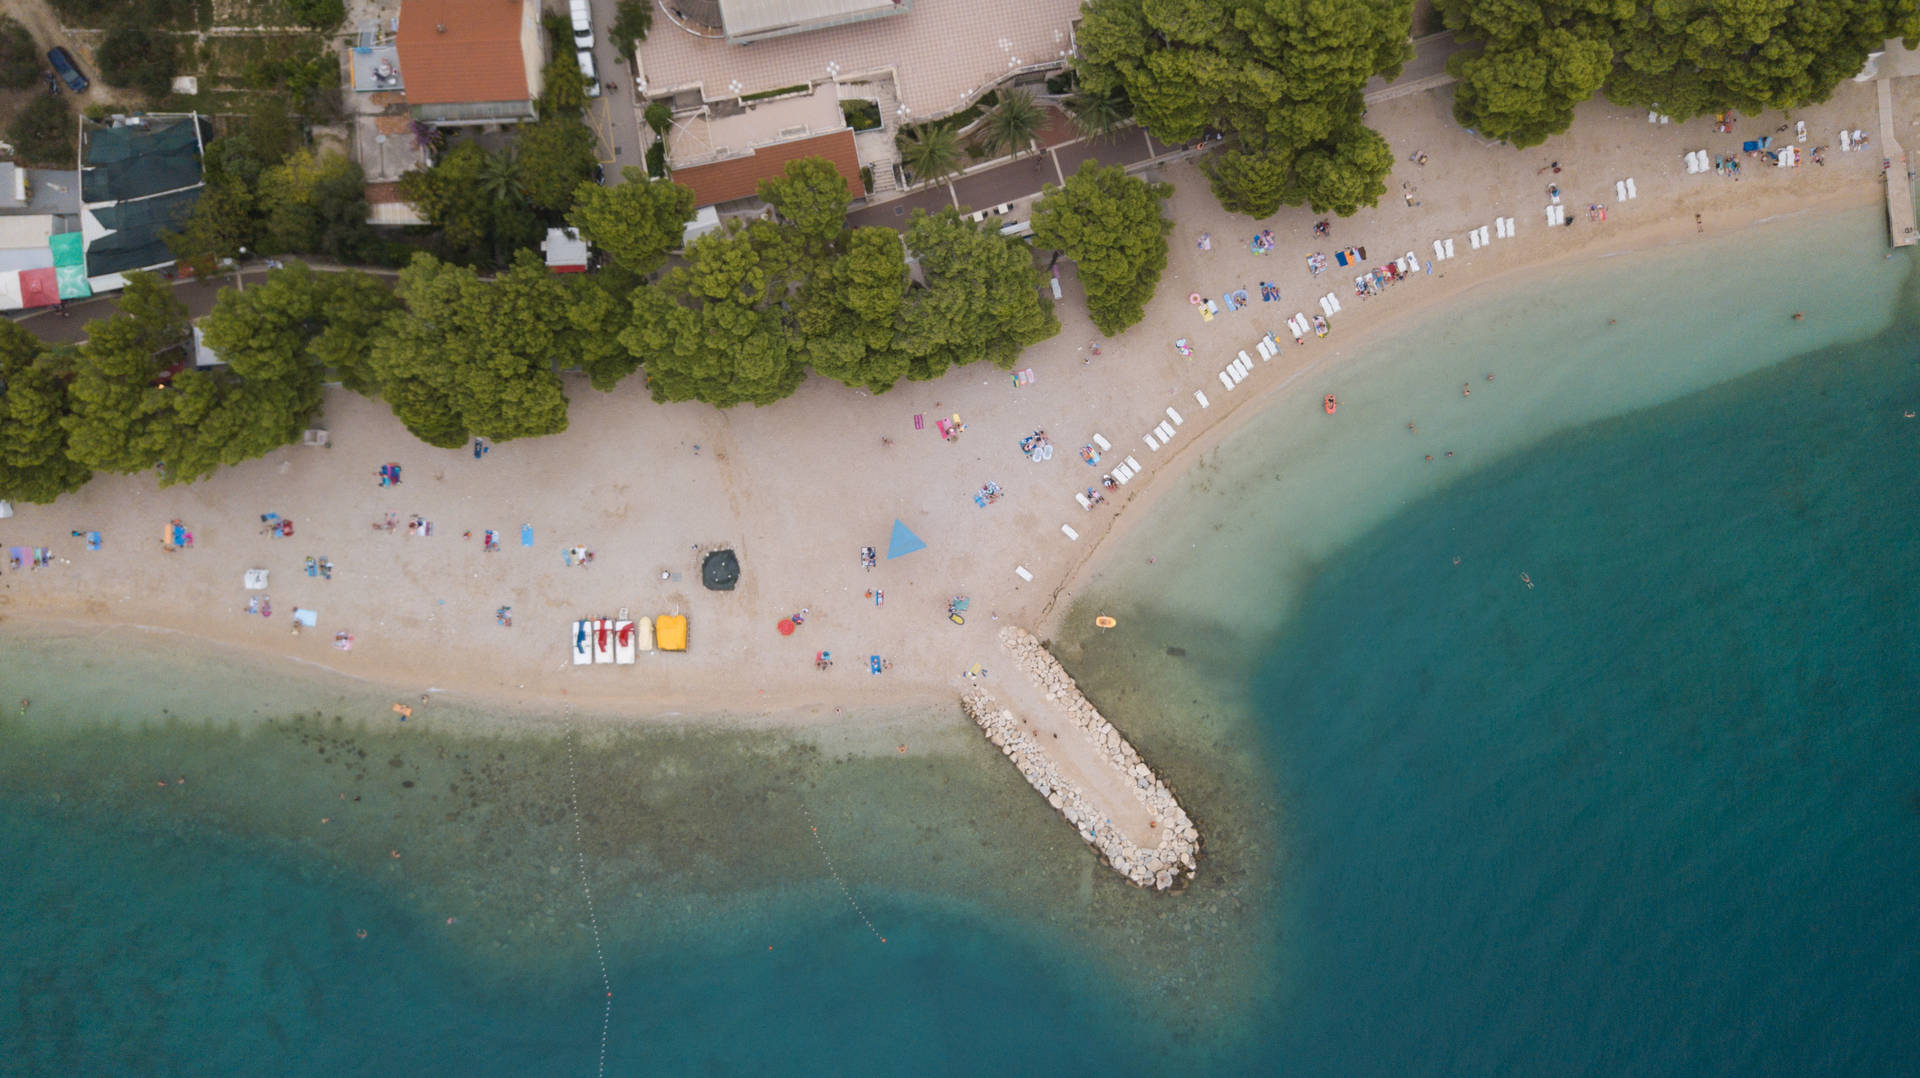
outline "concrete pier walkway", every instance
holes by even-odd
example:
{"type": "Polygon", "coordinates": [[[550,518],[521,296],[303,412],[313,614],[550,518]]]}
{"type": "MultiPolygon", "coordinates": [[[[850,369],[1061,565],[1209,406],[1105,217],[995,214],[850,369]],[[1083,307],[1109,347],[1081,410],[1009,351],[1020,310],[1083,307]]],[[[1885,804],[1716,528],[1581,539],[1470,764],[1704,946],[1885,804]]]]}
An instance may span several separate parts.
{"type": "Polygon", "coordinates": [[[961,698],[964,710],[1042,796],[1099,852],[1107,865],[1138,886],[1165,890],[1195,872],[1201,836],[1167,787],[1119,732],[1107,723],[1038,640],[1022,629],[1002,629],[1001,640],[1015,668],[994,679],[991,693],[984,684],[968,690],[961,698]]]}
{"type": "Polygon", "coordinates": [[[1896,247],[1910,246],[1920,242],[1920,233],[1916,232],[1915,207],[1911,167],[1908,153],[1897,140],[1895,132],[1891,81],[1884,76],[1876,80],[1880,118],[1880,135],[1882,154],[1890,163],[1885,176],[1891,244],[1896,247]]]}

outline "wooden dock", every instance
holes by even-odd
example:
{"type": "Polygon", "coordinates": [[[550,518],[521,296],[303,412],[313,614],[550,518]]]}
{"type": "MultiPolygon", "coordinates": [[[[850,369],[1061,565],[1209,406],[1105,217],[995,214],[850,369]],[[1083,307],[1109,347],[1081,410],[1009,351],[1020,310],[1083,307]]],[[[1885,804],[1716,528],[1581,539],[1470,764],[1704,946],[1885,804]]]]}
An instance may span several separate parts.
{"type": "Polygon", "coordinates": [[[1880,117],[1880,134],[1882,154],[1890,163],[1885,175],[1890,239],[1894,248],[1920,244],[1920,232],[1916,232],[1916,223],[1911,166],[1907,151],[1902,148],[1895,135],[1891,83],[1887,77],[1876,79],[1880,117]]]}

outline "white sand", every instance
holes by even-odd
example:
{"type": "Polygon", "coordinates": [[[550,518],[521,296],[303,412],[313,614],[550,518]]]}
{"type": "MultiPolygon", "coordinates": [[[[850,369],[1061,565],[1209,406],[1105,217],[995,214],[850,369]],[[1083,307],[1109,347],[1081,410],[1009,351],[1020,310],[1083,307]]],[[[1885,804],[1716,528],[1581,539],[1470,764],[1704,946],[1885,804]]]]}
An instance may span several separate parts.
{"type": "MultiPolygon", "coordinates": [[[[1691,242],[1697,212],[1710,232],[1808,204],[1854,204],[1881,197],[1878,154],[1828,154],[1828,164],[1781,171],[1747,159],[1742,181],[1684,174],[1681,152],[1705,146],[1717,153],[1779,125],[1779,116],[1742,120],[1734,135],[1713,135],[1706,120],[1660,127],[1598,101],[1583,107],[1573,132],[1529,152],[1481,145],[1451,121],[1444,98],[1430,93],[1385,103],[1371,116],[1402,159],[1380,207],[1334,223],[1332,239],[1316,242],[1304,208],[1258,222],[1222,213],[1192,166],[1172,166],[1173,259],[1146,319],[1083,365],[1092,332],[1071,278],[1060,311],[1065,330],[1021,360],[1038,381],[1016,389],[1005,372],[977,366],[875,397],[814,377],[791,400],[763,409],[651,404],[638,377],[608,395],[569,379],[573,418],[565,435],[498,446],[483,460],[418,444],[379,403],[332,391],[325,402],[333,449],[288,448],[189,487],[160,490],[150,477],[99,477],[83,491],[0,523],[0,544],[53,546],[60,560],[46,570],[0,574],[0,614],[18,623],[39,618],[147,625],[319,664],[416,695],[433,686],[474,699],[556,700],[659,722],[720,715],[743,721],[804,721],[858,706],[952,703],[968,665],[999,660],[995,619],[1045,629],[1060,593],[1082,577],[1119,518],[1151,527],[1153,495],[1187,460],[1335,349],[1353,356],[1371,336],[1517,270],[1612,250],[1691,242]],[[683,611],[691,621],[689,653],[642,655],[636,666],[569,666],[570,622],[626,608],[636,615],[683,611]],[[1330,256],[1348,243],[1367,247],[1369,267],[1411,249],[1425,262],[1434,238],[1452,235],[1458,258],[1363,304],[1330,256]],[[1342,298],[1333,339],[1294,347],[1280,322],[1330,290],[1342,298]],[[1287,349],[1230,394],[1213,373],[1270,328],[1287,349]],[[738,591],[710,593],[698,585],[698,550],[724,544],[738,550],[744,568],[738,591]],[[1146,471],[1090,514],[1071,497],[1128,454],[1146,471]],[[1249,309],[1201,324],[1186,295],[1245,286],[1256,298],[1249,309]],[[246,617],[241,573],[252,566],[272,570],[273,618],[246,617]],[[1516,218],[1518,237],[1472,252],[1465,233],[1502,215],[1516,218]],[[891,562],[883,555],[896,516],[927,540],[928,549],[891,562]],[[1151,453],[1141,439],[1171,404],[1185,419],[1170,448],[1151,453]],[[431,539],[369,528],[389,511],[434,522],[431,539]],[[1551,178],[1576,226],[1547,232],[1542,212],[1551,178]],[[162,552],[162,528],[178,516],[196,533],[195,550],[162,552]],[[1056,446],[1051,462],[1029,464],[1017,442],[1042,427],[1056,446]],[[1115,446],[1099,470],[1083,465],[1075,450],[1097,430],[1115,446]],[[260,536],[258,516],[271,510],[295,520],[291,539],[260,536]],[[955,445],[940,441],[933,421],[958,411],[969,429],[955,445]],[[302,575],[305,555],[327,555],[338,567],[331,582],[302,575]],[[966,626],[948,622],[944,604],[955,593],[973,597],[966,626]],[[404,465],[404,485],[381,490],[374,473],[385,460],[404,465]],[[597,551],[592,567],[565,568],[561,552],[576,543],[597,551]],[[1245,242],[1260,227],[1274,230],[1279,249],[1255,256],[1245,242]],[[791,639],[778,636],[774,623],[805,607],[808,621],[791,639]],[[290,634],[294,606],[318,609],[318,628],[290,634]],[[1008,496],[982,510],[970,495],[994,479],[1008,496]],[[1311,282],[1303,258],[1317,249],[1330,255],[1327,274],[1311,282]],[[1614,180],[1635,176],[1639,200],[1615,203],[1614,180]],[[105,550],[88,553],[73,529],[105,532],[105,550]],[[1258,281],[1277,281],[1286,300],[1259,303],[1258,281]],[[483,529],[500,531],[503,550],[482,555],[483,529]],[[863,572],[858,549],[880,548],[880,568],[863,572]],[[330,646],[339,628],[358,638],[351,654],[330,646]],[[1608,204],[1608,223],[1587,222],[1588,202],[1608,204]],[[894,664],[882,677],[867,673],[871,653],[894,664]],[[511,630],[494,624],[501,604],[515,608],[511,630]],[[536,546],[519,546],[520,523],[535,525],[536,546]],[[818,649],[834,652],[832,671],[814,670],[818,649]],[[1190,361],[1171,346],[1182,335],[1196,347],[1190,361]],[[1413,183],[1418,209],[1403,204],[1401,182],[1413,183]],[[1405,160],[1415,149],[1429,154],[1424,169],[1405,160]],[[1213,251],[1195,249],[1201,232],[1213,233],[1213,251]],[[1558,177],[1534,172],[1557,158],[1558,177]],[[884,607],[863,596],[884,588],[884,607]]],[[[1875,126],[1870,88],[1847,83],[1829,104],[1798,113],[1816,133],[1875,126]]],[[[1304,378],[1284,391],[1318,394],[1304,378]]]]}

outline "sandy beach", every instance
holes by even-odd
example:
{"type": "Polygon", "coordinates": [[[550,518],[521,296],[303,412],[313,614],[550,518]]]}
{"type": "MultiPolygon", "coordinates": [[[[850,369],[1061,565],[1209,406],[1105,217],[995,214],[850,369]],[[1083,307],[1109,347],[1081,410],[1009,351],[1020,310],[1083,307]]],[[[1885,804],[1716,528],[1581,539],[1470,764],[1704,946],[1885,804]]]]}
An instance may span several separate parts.
{"type": "MultiPolygon", "coordinates": [[[[1047,636],[1116,529],[1149,525],[1156,497],[1194,456],[1283,394],[1339,392],[1340,365],[1382,334],[1438,312],[1467,294],[1555,264],[1688,242],[1781,214],[1872,203],[1883,197],[1879,151],[1839,154],[1840,127],[1878,129],[1872,87],[1844,83],[1827,104],[1800,112],[1827,163],[1779,170],[1745,158],[1740,179],[1686,174],[1680,155],[1696,148],[1719,153],[1783,125],[1780,115],[1741,119],[1732,134],[1715,134],[1706,119],[1661,126],[1598,100],[1582,107],[1572,132],[1528,152],[1482,144],[1452,121],[1444,95],[1426,92],[1380,104],[1369,119],[1393,143],[1400,162],[1381,203],[1315,237],[1305,208],[1256,221],[1223,213],[1190,163],[1159,170],[1174,185],[1172,259],[1145,321],[1114,340],[1092,331],[1067,264],[1061,334],[1023,356],[1031,385],[979,365],[876,397],[815,377],[777,406],[719,412],[703,404],[654,405],[638,378],[605,395],[570,377],[571,428],[560,436],[495,446],[484,459],[415,442],[380,403],[332,389],[324,405],[330,448],[289,447],[194,485],[160,490],[151,476],[103,476],[52,506],[21,506],[0,527],[0,546],[51,546],[53,565],[0,573],[0,613],[10,634],[58,623],[140,626],[304,662],[391,686],[399,699],[435,693],[542,708],[564,697],[584,712],[651,721],[800,722],[879,704],[952,703],[976,662],[993,677],[999,627],[1021,625],[1047,636]],[[686,654],[643,654],[636,666],[570,666],[571,622],[627,610],[632,616],[686,613],[691,624],[686,654]],[[1331,256],[1346,246],[1366,247],[1368,268],[1412,250],[1424,272],[1364,301],[1331,256]],[[1285,348],[1235,393],[1223,391],[1213,373],[1270,330],[1285,348]],[[1201,321],[1187,298],[1275,282],[1285,298],[1201,321]],[[1343,303],[1329,338],[1294,346],[1281,321],[1333,291],[1343,303]],[[738,551],[743,571],[736,591],[710,592],[699,584],[700,553],[721,546],[738,551]],[[1145,470],[1090,513],[1072,499],[1129,454],[1145,470]],[[242,573],[270,569],[271,617],[248,616],[242,573]],[[1152,453],[1140,439],[1173,406],[1185,419],[1170,447],[1152,453]],[[888,561],[887,533],[896,518],[927,542],[927,549],[888,561]],[[1518,235],[1473,251],[1466,231],[1513,216],[1518,235]],[[1018,443],[1043,428],[1055,448],[1051,461],[1029,463],[1018,443]],[[1542,211],[1556,182],[1573,227],[1547,230],[1542,211]],[[177,517],[195,534],[192,550],[163,550],[163,529],[177,517]],[[1115,447],[1095,469],[1076,450],[1099,432],[1115,447]],[[1424,271],[1433,239],[1452,236],[1457,257],[1424,271]],[[941,440],[934,423],[957,413],[967,428],[955,443],[941,440]],[[293,521],[292,537],[262,535],[267,513],[293,521]],[[1267,228],[1279,242],[1270,254],[1250,252],[1247,239],[1267,228]],[[388,461],[403,466],[402,485],[382,488],[376,473],[388,461]],[[952,595],[972,598],[964,626],[945,616],[952,595]],[[332,580],[305,576],[307,556],[333,562],[332,580]],[[291,632],[295,606],[318,611],[315,628],[291,632]],[[1615,180],[1635,177],[1639,198],[1616,204],[1615,180]],[[972,495],[990,481],[1006,496],[981,508],[972,495]],[[783,638],[775,623],[805,609],[805,625],[783,638]],[[590,566],[565,564],[574,546],[595,551],[590,566]],[[1315,280],[1305,257],[1326,252],[1329,269],[1315,280]],[[407,520],[431,521],[431,536],[409,535],[407,520]],[[356,638],[351,653],[331,646],[342,629],[356,638]],[[859,552],[879,548],[879,566],[863,570],[859,552]],[[102,532],[97,553],[71,533],[102,532]],[[499,532],[500,550],[482,552],[485,530],[499,532]],[[501,605],[514,608],[510,629],[494,621],[501,605]],[[872,654],[891,664],[878,677],[867,670],[872,654]],[[833,652],[832,670],[815,669],[820,650],[833,652]]],[[[1899,114],[1915,115],[1917,93],[1907,86],[1899,114]]]]}

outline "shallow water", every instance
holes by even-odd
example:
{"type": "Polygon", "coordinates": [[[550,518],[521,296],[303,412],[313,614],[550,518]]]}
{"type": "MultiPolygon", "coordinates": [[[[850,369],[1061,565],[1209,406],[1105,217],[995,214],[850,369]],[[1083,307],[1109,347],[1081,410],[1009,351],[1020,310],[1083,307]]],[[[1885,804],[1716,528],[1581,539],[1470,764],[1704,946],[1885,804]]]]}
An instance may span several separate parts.
{"type": "MultiPolygon", "coordinates": [[[[1286,402],[1215,453],[1119,550],[1081,605],[1119,613],[1121,629],[1058,642],[1091,695],[1174,783],[1211,843],[1189,893],[1146,896],[1115,881],[957,714],[874,714],[802,733],[675,729],[615,734],[549,715],[516,736],[463,734],[459,705],[436,700],[403,726],[374,689],[136,635],[0,637],[0,699],[34,698],[30,714],[0,720],[0,923],[14,943],[0,970],[0,1071],[34,1074],[600,1073],[609,1072],[1220,1073],[1896,1073],[1914,1057],[1920,943],[1920,738],[1914,730],[1917,448],[1916,302],[1896,299],[1907,264],[1860,257],[1864,241],[1811,249],[1793,274],[1703,277],[1690,251],[1560,273],[1522,297],[1573,291],[1624,316],[1629,349],[1482,307],[1342,369],[1340,425],[1286,402]],[[1770,310],[1803,304],[1815,317],[1702,338],[1703,310],[1770,310]],[[1425,444],[1457,448],[1449,466],[1421,462],[1425,444]],[[1457,393],[1494,356],[1500,380],[1457,393]]],[[[1865,220],[1782,223],[1712,249],[1712,258],[1767,268],[1814,230],[1852,240],[1865,220]]]]}

